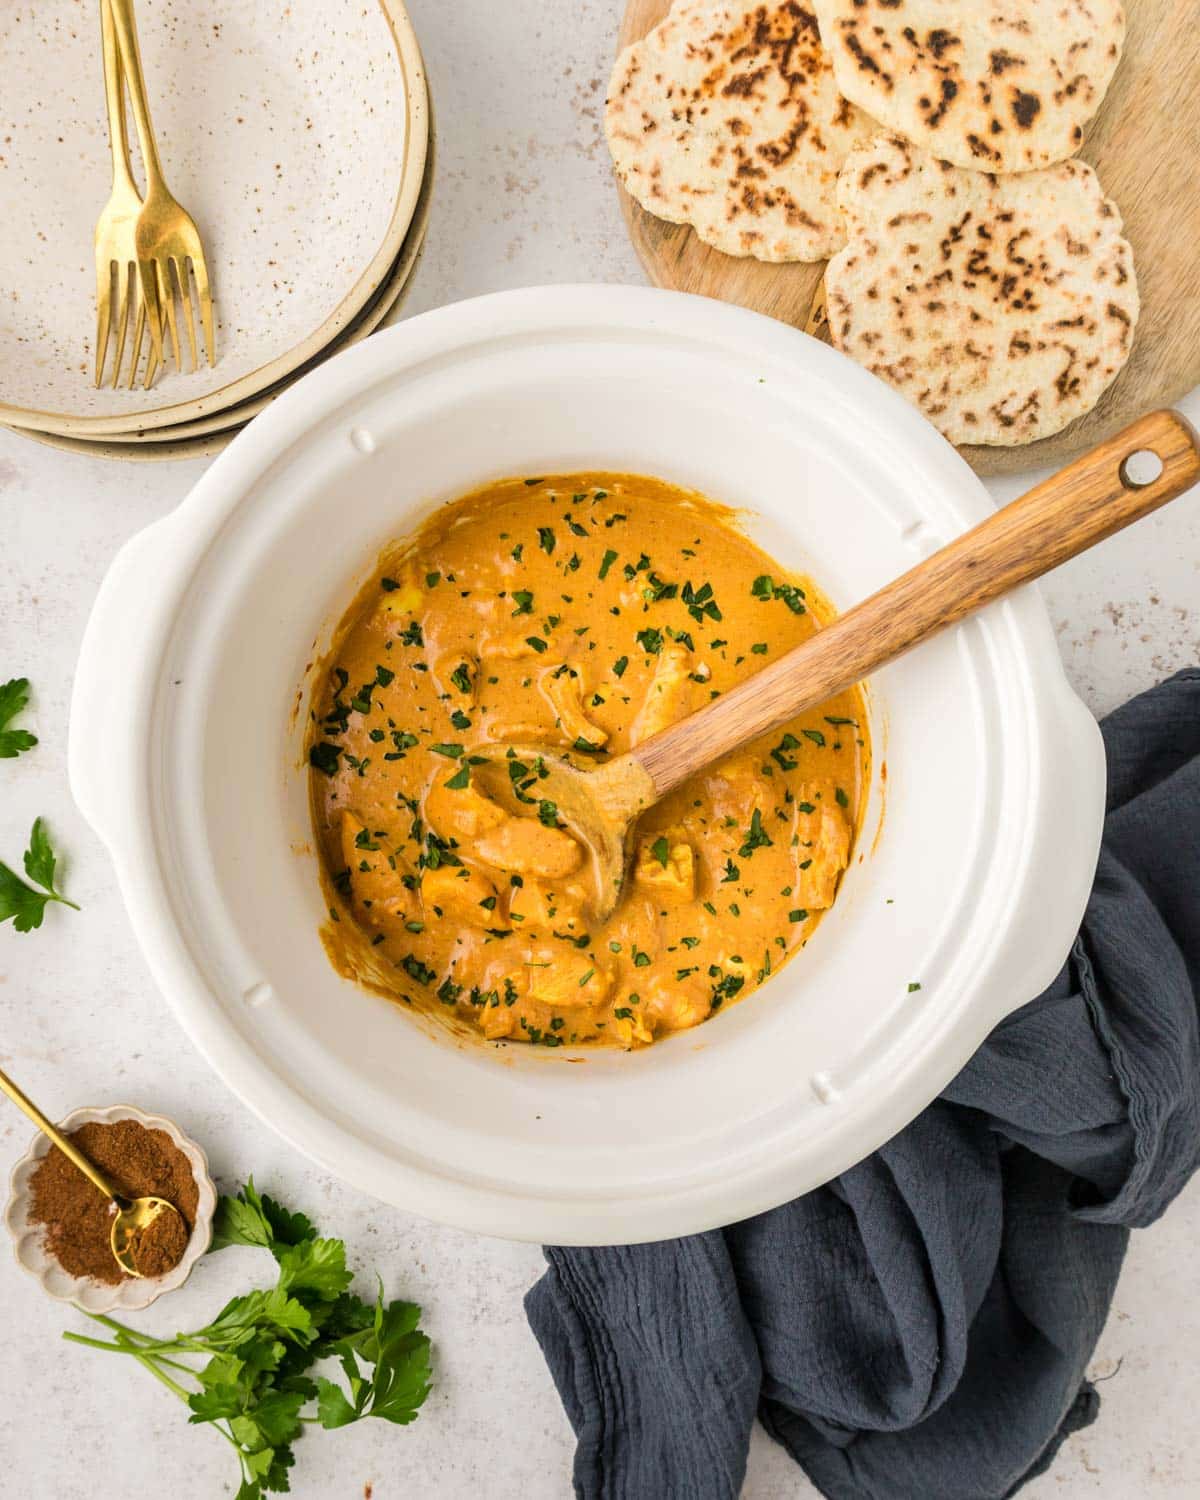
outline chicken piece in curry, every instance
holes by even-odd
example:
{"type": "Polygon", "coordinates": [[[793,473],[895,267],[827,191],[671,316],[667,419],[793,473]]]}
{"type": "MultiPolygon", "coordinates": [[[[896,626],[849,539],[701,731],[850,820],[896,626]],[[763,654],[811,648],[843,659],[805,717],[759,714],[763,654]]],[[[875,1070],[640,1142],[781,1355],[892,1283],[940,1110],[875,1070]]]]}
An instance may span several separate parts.
{"type": "Polygon", "coordinates": [[[479,772],[513,742],[543,746],[585,767],[627,750],[709,702],[811,635],[831,612],[809,582],[786,573],[736,528],[733,512],[662,481],[623,474],[591,473],[500,481],[439,510],[414,536],[388,550],[340,626],[312,706],[309,744],[312,802],[330,903],[325,945],[339,970],[363,984],[478,1034],[553,1048],[600,1042],[631,1049],[698,1024],[753,991],[804,945],[835,898],[850,856],[870,770],[864,699],[857,689],[840,695],[692,778],[644,814],[636,828],[632,865],[619,903],[607,921],[594,918],[586,852],[539,790],[541,760],[508,758],[506,770],[528,816],[515,816],[486,795],[479,772]]]}

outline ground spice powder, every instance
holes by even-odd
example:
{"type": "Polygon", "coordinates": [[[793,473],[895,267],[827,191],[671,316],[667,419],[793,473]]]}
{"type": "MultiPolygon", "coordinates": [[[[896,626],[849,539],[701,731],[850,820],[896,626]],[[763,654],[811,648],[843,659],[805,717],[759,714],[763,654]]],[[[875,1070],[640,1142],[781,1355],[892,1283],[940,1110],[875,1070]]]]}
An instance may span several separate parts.
{"type": "Polygon", "coordinates": [[[189,1231],[177,1215],[163,1212],[148,1225],[135,1240],[131,1248],[133,1264],[144,1278],[155,1279],[172,1270],[182,1258],[189,1240],[189,1231]]]}
{"type": "MultiPolygon", "coordinates": [[[[113,1206],[54,1145],[31,1176],[31,1222],[44,1226],[44,1246],[69,1274],[112,1284],[128,1279],[112,1256],[110,1241],[113,1206]]],[[[110,1179],[122,1196],[135,1197],[150,1195],[164,1198],[179,1210],[189,1233],[194,1225],[199,1193],[190,1162],[162,1130],[150,1130],[133,1119],[110,1123],[88,1122],[70,1133],[69,1140],[110,1179]]],[[[160,1236],[146,1245],[145,1257],[137,1255],[137,1262],[147,1275],[162,1275],[181,1259],[187,1240],[167,1239],[166,1226],[160,1236]]]]}

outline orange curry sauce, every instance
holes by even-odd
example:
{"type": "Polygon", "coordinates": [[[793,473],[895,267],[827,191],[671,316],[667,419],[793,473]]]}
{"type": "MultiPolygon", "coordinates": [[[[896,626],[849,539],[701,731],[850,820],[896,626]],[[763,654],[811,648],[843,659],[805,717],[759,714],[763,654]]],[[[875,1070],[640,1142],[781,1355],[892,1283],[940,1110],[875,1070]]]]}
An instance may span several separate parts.
{"type": "Polygon", "coordinates": [[[662,481],[623,474],[588,473],[502,480],[439,510],[416,534],[389,549],[339,627],[312,706],[309,744],[312,804],[331,912],[325,945],[341,973],[480,1035],[555,1047],[597,1042],[632,1047],[698,1024],[758,986],[804,944],[835,897],[855,836],[870,769],[865,707],[858,689],[841,695],[688,781],[642,817],[626,892],[607,922],[592,920],[583,851],[538,792],[537,762],[507,765],[529,803],[529,818],[513,818],[475,786],[475,770],[497,742],[541,743],[583,764],[618,754],[703,705],[811,635],[831,612],[809,582],[786,573],[736,528],[732,511],[662,481]]]}

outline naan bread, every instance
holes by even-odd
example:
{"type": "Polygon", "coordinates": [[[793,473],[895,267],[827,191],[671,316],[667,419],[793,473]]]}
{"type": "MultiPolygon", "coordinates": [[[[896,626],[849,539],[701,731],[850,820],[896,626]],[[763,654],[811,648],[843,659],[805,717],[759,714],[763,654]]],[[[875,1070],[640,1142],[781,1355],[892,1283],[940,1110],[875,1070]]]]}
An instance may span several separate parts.
{"type": "Polygon", "coordinates": [[[795,2],[758,4],[679,0],[662,23],[617,58],[606,107],[606,133],[618,178],[644,209],[671,222],[691,224],[701,239],[726,254],[775,262],[823,260],[845,242],[836,202],[836,177],[848,151],[879,129],[839,95],[812,11],[795,2]]]}
{"type": "Polygon", "coordinates": [[[841,92],[885,125],[947,162],[980,170],[1013,173],[1046,166],[1073,156],[1083,140],[1083,127],[1101,105],[1120,56],[1125,28],[1121,0],[812,0],[841,92]]]}
{"type": "Polygon", "coordinates": [[[1140,307],[1130,245],[1121,237],[1122,219],[1089,165],[1073,160],[1036,172],[1001,178],[948,166],[897,137],[885,135],[848,157],[839,186],[839,201],[847,222],[848,243],[825,271],[830,329],[835,345],[900,390],[954,443],[1015,445],[1050,436],[1092,408],[1129,356],[1140,307]]]}

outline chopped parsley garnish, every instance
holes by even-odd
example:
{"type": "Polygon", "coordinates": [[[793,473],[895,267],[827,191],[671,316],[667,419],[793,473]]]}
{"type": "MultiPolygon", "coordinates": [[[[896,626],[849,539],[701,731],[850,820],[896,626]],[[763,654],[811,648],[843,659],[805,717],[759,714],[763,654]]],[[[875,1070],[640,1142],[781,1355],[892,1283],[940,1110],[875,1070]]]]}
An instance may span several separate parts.
{"type": "Polygon", "coordinates": [[[654,628],[647,628],[638,632],[636,638],[638,643],[647,654],[655,655],[661,652],[663,640],[663,634],[661,630],[654,628]]]}
{"type": "Polygon", "coordinates": [[[422,868],[435,869],[445,865],[457,866],[462,864],[462,860],[447,843],[430,830],[425,837],[425,847],[418,859],[418,863],[422,868]]]}
{"type": "Polygon", "coordinates": [[[553,554],[556,546],[556,538],[553,529],[549,527],[538,527],[539,543],[541,547],[548,555],[553,554]]]}
{"type": "Polygon", "coordinates": [[[789,771],[795,769],[798,764],[797,760],[788,756],[784,752],[799,748],[799,740],[790,733],[785,733],[779,744],[769,753],[783,771],[789,771]]]}
{"type": "Polygon", "coordinates": [[[468,695],[473,691],[468,666],[464,663],[460,663],[450,675],[450,681],[463,695],[468,695]]]}
{"type": "Polygon", "coordinates": [[[401,966],[408,975],[417,982],[425,986],[431,985],[436,977],[435,971],[424,964],[414,955],[410,953],[401,961],[401,966]]]}
{"type": "Polygon", "coordinates": [[[339,757],[341,753],[340,747],[327,741],[314,743],[310,748],[309,760],[312,767],[331,777],[337,773],[339,757]]]}
{"type": "Polygon", "coordinates": [[[455,983],[447,976],[437,990],[437,998],[443,1003],[449,1005],[456,1005],[463,990],[463,986],[455,983]]]}
{"type": "Polygon", "coordinates": [[[849,799],[846,793],[840,786],[835,789],[835,799],[838,805],[843,809],[847,809],[849,805],[849,799]]]}
{"type": "Polygon", "coordinates": [[[465,764],[444,784],[447,789],[456,790],[466,789],[469,785],[470,777],[469,767],[465,764]]]}
{"type": "Polygon", "coordinates": [[[669,844],[666,836],[660,836],[650,845],[650,852],[654,858],[658,860],[661,866],[665,869],[668,865],[669,851],[669,844]]]}
{"type": "Polygon", "coordinates": [[[783,583],[776,584],[770,575],[761,575],[754,580],[751,590],[753,596],[765,601],[774,598],[781,599],[794,614],[801,615],[806,612],[804,591],[799,586],[783,583]]]}
{"type": "Polygon", "coordinates": [[[533,593],[527,590],[517,590],[512,593],[512,597],[517,606],[512,612],[514,617],[526,614],[532,614],[534,598],[533,593]]]}
{"type": "Polygon", "coordinates": [[[744,858],[751,857],[756,849],[771,845],[773,841],[762,826],[760,810],[756,808],[753,813],[750,826],[738,851],[739,857],[744,858]]]}
{"type": "Polygon", "coordinates": [[[539,800],[538,809],[538,821],[547,827],[556,828],[558,820],[558,810],[555,802],[548,799],[539,800]]]}
{"type": "MultiPolygon", "coordinates": [[[[713,986],[710,996],[710,1008],[715,1011],[727,1000],[736,996],[744,986],[745,981],[743,976],[731,974],[719,978],[718,982],[713,986]]],[[[721,970],[714,965],[710,970],[710,976],[715,977],[722,974],[721,970]]]]}
{"type": "Polygon", "coordinates": [[[808,739],[820,747],[825,747],[826,743],[825,737],[822,731],[815,729],[807,728],[803,728],[801,732],[808,739]]]}
{"type": "Polygon", "coordinates": [[[650,572],[647,579],[647,586],[643,591],[643,597],[649,602],[674,599],[678,593],[678,584],[664,582],[656,573],[650,572]]]}
{"type": "Polygon", "coordinates": [[[702,623],[706,617],[718,621],[724,618],[715,600],[711,584],[705,581],[697,591],[689,580],[684,585],[680,597],[697,623],[702,623]]]}
{"type": "Polygon", "coordinates": [[[434,744],[429,747],[432,752],[454,759],[458,759],[462,756],[464,748],[461,744],[453,743],[434,744]]]}
{"type": "Polygon", "coordinates": [[[628,656],[622,656],[615,661],[613,665],[613,673],[618,678],[622,677],[628,665],[628,656]]]}
{"type": "Polygon", "coordinates": [[[545,653],[548,648],[545,640],[536,636],[531,636],[526,638],[526,642],[536,653],[541,654],[545,653]]]}

